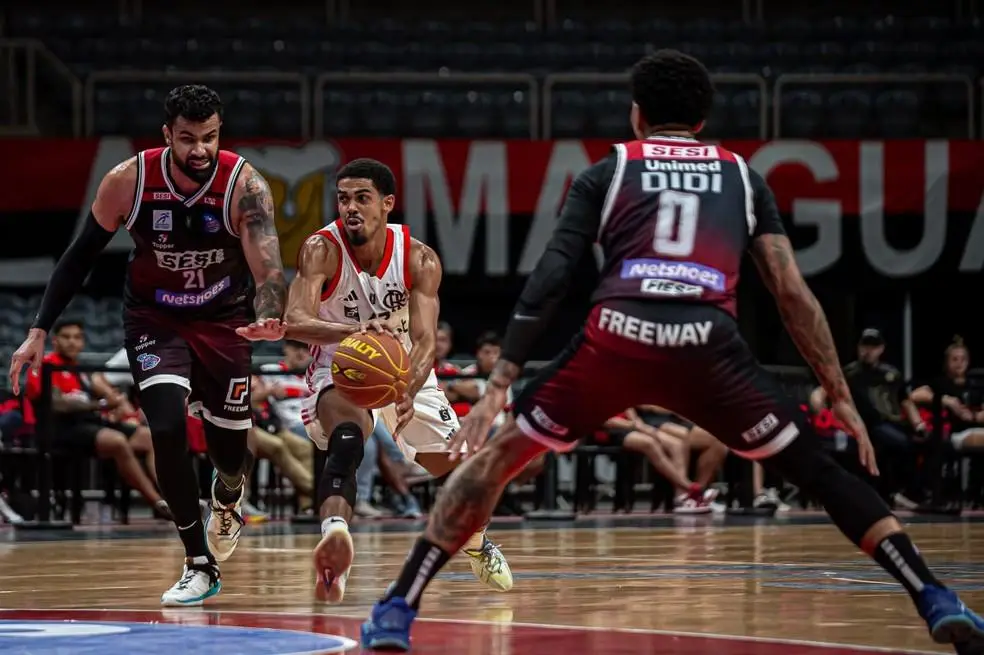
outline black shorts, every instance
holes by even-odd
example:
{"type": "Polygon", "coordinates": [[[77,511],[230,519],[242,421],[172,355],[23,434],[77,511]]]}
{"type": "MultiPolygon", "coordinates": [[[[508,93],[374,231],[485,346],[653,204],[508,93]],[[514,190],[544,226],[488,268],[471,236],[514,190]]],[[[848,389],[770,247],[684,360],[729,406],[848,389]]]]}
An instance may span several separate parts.
{"type": "Polygon", "coordinates": [[[70,415],[64,415],[56,417],[51,435],[50,447],[54,449],[92,456],[96,454],[96,442],[98,433],[104,429],[112,429],[122,433],[129,439],[133,436],[138,428],[134,425],[107,421],[96,415],[79,414],[74,416],[70,415]]]}
{"type": "Polygon", "coordinates": [[[785,395],[776,378],[757,363],[731,316],[715,308],[698,304],[645,302],[636,300],[609,300],[594,306],[581,332],[564,351],[527,384],[513,406],[518,425],[526,435],[558,451],[571,450],[578,441],[627,408],[647,404],[662,406],[709,431],[736,453],[754,460],[774,455],[794,440],[803,428],[797,405],[785,395]]]}
{"type": "Polygon", "coordinates": [[[252,363],[252,343],[236,334],[235,328],[249,324],[249,317],[244,313],[220,320],[190,320],[156,308],[128,308],[124,310],[125,345],[136,387],[141,391],[156,384],[169,383],[184,387],[190,394],[189,412],[218,426],[235,430],[251,428],[250,383],[252,363]]]}

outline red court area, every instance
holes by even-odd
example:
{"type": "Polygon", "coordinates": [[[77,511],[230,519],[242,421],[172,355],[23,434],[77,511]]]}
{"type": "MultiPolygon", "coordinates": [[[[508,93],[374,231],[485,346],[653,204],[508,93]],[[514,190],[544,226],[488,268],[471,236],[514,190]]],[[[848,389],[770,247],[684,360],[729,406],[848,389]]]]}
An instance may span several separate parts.
{"type": "MultiPolygon", "coordinates": [[[[421,620],[416,624],[412,652],[417,654],[492,655],[743,655],[856,655],[873,652],[894,654],[913,653],[917,651],[866,648],[791,641],[775,641],[639,631],[609,631],[597,628],[557,627],[522,624],[421,620]]],[[[320,615],[212,612],[190,608],[157,612],[116,610],[82,611],[0,610],[0,621],[81,621],[102,623],[151,623],[195,627],[215,627],[214,652],[222,652],[222,627],[240,627],[315,633],[345,637],[357,642],[360,619],[320,615]]],[[[367,653],[356,646],[348,649],[332,649],[323,652],[367,653]]],[[[181,653],[182,645],[180,637],[173,639],[173,652],[181,653]]],[[[307,653],[285,652],[279,655],[315,655],[316,650],[307,653]]],[[[134,652],[140,652],[140,643],[131,643],[134,652]]]]}

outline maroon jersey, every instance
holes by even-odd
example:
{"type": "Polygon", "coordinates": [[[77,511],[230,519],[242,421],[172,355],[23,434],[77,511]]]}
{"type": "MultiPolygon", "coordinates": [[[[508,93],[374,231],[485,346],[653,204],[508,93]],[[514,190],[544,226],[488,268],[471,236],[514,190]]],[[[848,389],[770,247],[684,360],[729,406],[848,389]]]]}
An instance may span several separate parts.
{"type": "Polygon", "coordinates": [[[756,228],[753,187],[745,160],[721,147],[681,138],[655,138],[615,145],[616,167],[602,209],[598,239],[605,257],[600,283],[593,296],[595,302],[615,298],[686,301],[715,305],[734,316],[736,312],[736,292],[741,261],[756,228]]]}
{"type": "Polygon", "coordinates": [[[233,152],[219,151],[215,168],[210,179],[194,194],[185,197],[171,178],[169,167],[170,148],[158,148],[140,152],[137,157],[138,177],[134,206],[125,224],[136,245],[129,259],[124,301],[128,307],[150,307],[176,311],[199,317],[222,313],[249,306],[246,302],[251,276],[238,235],[231,225],[231,204],[234,186],[246,160],[233,152]]]}

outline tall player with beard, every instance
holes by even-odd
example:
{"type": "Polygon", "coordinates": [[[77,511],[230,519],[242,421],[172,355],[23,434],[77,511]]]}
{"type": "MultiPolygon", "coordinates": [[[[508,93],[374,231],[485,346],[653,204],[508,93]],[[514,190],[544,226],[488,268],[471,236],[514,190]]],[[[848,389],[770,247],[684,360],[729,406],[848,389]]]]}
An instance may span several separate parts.
{"type": "Polygon", "coordinates": [[[486,520],[510,479],[547,449],[567,451],[609,417],[629,406],[655,404],[670,409],[708,430],[737,454],[763,463],[822,504],[837,528],[906,588],[936,643],[952,643],[962,655],[984,654],[984,623],[933,575],[901,525],[874,489],[846,471],[826,452],[774,376],[759,365],[738,330],[736,318],[740,263],[747,252],[776,301],[785,327],[831,399],[834,412],[856,438],[862,466],[877,475],[874,452],[843,375],[825,314],[799,271],[770,187],[738,154],[697,140],[713,102],[714,90],[708,72],[698,60],[677,51],[661,50],[638,61],[631,73],[633,142],[615,144],[612,153],[580,174],[571,185],[556,230],[518,300],[484,395],[469,413],[450,448],[454,457],[461,442],[478,452],[450,477],[429,518],[427,529],[412,550],[400,574],[362,626],[363,647],[409,650],[411,628],[424,588],[476,527],[486,520]],[[564,292],[579,262],[597,240],[606,260],[582,332],[525,387],[513,406],[513,416],[486,442],[489,429],[564,292]]]}
{"type": "MultiPolygon", "coordinates": [[[[394,207],[396,186],[392,171],[381,162],[359,158],[342,167],[337,175],[338,220],[307,239],[299,254],[297,275],[291,285],[287,313],[287,337],[312,344],[315,359],[309,371],[310,395],[304,418],[310,437],[329,454],[317,488],[323,537],[314,554],[319,599],[340,603],[355,550],[347,528],[356,498],[356,471],[363,459],[365,439],[372,433],[376,420],[382,420],[394,435],[398,435],[404,452],[437,477],[454,467],[447,457],[446,446],[459,426],[457,417],[437,383],[434,366],[442,267],[434,250],[410,237],[407,226],[387,225],[387,217],[394,207]],[[395,334],[410,354],[412,379],[407,394],[394,405],[372,412],[355,406],[334,389],[330,367],[334,351],[342,338],[365,329],[383,330],[395,334]]],[[[461,544],[475,575],[494,590],[505,591],[512,587],[512,573],[497,546],[487,538],[482,524],[461,544]]]]}
{"type": "Polygon", "coordinates": [[[240,510],[245,478],[253,463],[245,442],[250,424],[249,390],[252,346],[244,337],[282,339],[286,285],[275,226],[272,195],[264,178],[240,156],[218,148],[223,108],[218,93],[204,86],[192,85],[174,88],[165,99],[164,147],[146,150],[116,166],[103,178],[83,229],[57,264],[28,337],[12,358],[10,374],[15,390],[24,364],[39,367],[47,331],[81,286],[97,257],[120,227],[126,227],[136,244],[128,264],[124,300],[124,325],[128,358],[152,435],[160,488],[172,512],[186,555],[183,576],[160,598],[163,605],[181,606],[198,605],[221,589],[218,561],[226,560],[237,546],[243,521],[240,510]],[[203,526],[198,501],[198,483],[188,451],[185,415],[189,407],[203,418],[208,451],[218,475],[213,481],[211,511],[203,526]],[[250,304],[250,278],[255,282],[255,300],[250,304]]]}

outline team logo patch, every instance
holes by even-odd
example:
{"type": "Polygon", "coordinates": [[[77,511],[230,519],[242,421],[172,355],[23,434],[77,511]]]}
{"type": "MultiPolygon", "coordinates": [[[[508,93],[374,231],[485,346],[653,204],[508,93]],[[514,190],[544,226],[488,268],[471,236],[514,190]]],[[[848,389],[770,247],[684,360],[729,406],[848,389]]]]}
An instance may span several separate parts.
{"type": "Polygon", "coordinates": [[[210,234],[216,234],[221,228],[221,224],[215,215],[206,212],[202,217],[204,231],[210,234]]]}
{"type": "Polygon", "coordinates": [[[441,407],[439,410],[439,415],[442,421],[447,422],[451,422],[451,413],[449,407],[441,407]]]}
{"type": "Polygon", "coordinates": [[[225,402],[229,404],[236,405],[245,404],[249,397],[249,377],[242,377],[240,378],[234,378],[230,379],[229,386],[225,402]]]}
{"type": "Polygon", "coordinates": [[[143,353],[137,356],[136,361],[141,365],[141,371],[148,371],[157,367],[161,363],[161,358],[155,354],[147,353],[143,353]]]}
{"type": "Polygon", "coordinates": [[[169,210],[154,210],[152,213],[152,225],[154,231],[169,232],[173,230],[173,213],[169,210]]]}

